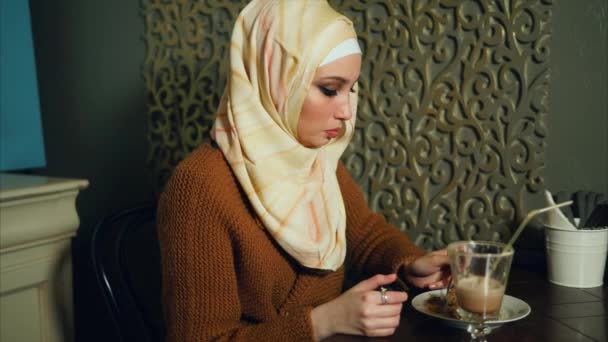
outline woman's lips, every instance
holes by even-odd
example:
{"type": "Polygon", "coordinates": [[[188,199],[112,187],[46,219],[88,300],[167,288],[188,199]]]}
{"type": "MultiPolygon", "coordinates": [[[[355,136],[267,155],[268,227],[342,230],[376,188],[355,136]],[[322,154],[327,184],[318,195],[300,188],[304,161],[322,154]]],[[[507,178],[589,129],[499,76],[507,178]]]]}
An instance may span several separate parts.
{"type": "Polygon", "coordinates": [[[336,129],[327,130],[325,131],[327,136],[330,138],[334,138],[338,136],[340,132],[340,128],[336,128],[336,129]]]}

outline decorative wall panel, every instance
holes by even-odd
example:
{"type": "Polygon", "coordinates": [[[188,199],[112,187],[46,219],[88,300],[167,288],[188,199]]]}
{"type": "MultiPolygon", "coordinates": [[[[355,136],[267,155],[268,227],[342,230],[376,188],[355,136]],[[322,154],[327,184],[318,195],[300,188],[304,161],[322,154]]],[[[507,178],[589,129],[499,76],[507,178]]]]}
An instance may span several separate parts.
{"type": "MultiPolygon", "coordinates": [[[[526,214],[526,197],[544,187],[543,177],[549,71],[548,67],[551,7],[551,0],[426,0],[336,0],[329,3],[354,21],[364,54],[356,135],[343,160],[366,194],[371,208],[414,237],[417,244],[428,249],[440,248],[451,241],[467,238],[505,240],[511,236],[511,227],[526,214]]],[[[207,138],[214,112],[224,87],[228,43],[232,24],[246,1],[179,1],[143,0],[147,50],[143,71],[149,95],[150,162],[155,169],[160,190],[176,163],[207,138]]]]}

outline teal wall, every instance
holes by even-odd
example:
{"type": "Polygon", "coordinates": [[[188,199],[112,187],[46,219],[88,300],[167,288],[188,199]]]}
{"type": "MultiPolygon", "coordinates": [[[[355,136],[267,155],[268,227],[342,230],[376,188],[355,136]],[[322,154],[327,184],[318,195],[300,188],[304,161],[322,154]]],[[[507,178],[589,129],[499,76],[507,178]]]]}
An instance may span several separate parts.
{"type": "MultiPolygon", "coordinates": [[[[77,337],[83,340],[113,340],[109,332],[96,330],[96,324],[104,319],[91,302],[95,300],[89,291],[92,284],[88,254],[88,238],[94,224],[114,210],[154,198],[152,178],[145,164],[147,154],[145,88],[141,74],[141,68],[145,53],[143,41],[144,26],[137,0],[58,0],[54,1],[30,1],[38,71],[39,89],[47,162],[47,167],[36,172],[49,175],[89,179],[91,186],[78,197],[77,207],[82,219],[79,235],[74,245],[76,313],[77,337]]],[[[549,126],[547,153],[546,185],[552,190],[572,190],[583,189],[608,192],[608,97],[606,16],[608,0],[555,1],[553,14],[552,65],[549,126]]]]}
{"type": "Polygon", "coordinates": [[[553,191],[564,190],[569,191],[584,190],[608,193],[608,36],[608,0],[560,0],[554,2],[551,60],[551,73],[550,108],[548,123],[549,134],[547,153],[546,186],[553,191]]]}
{"type": "Polygon", "coordinates": [[[0,171],[9,171],[45,167],[45,160],[39,104],[32,36],[28,0],[0,0],[0,171]]]}

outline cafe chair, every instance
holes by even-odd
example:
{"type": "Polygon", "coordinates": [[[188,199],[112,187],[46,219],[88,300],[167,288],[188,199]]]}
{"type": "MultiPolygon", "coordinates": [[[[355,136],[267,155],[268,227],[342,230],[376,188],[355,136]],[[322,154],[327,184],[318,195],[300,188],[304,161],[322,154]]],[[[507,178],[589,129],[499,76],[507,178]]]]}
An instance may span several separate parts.
{"type": "Polygon", "coordinates": [[[115,330],[121,341],[163,341],[165,333],[161,302],[161,279],[160,256],[156,225],[156,202],[126,209],[107,217],[94,228],[91,251],[96,284],[111,318],[115,330]]]}

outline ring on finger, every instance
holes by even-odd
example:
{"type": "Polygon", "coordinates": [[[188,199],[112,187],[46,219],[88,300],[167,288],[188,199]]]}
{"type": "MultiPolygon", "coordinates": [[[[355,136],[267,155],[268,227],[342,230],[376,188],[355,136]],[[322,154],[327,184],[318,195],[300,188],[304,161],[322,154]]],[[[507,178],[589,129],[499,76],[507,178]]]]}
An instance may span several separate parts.
{"type": "Polygon", "coordinates": [[[380,289],[381,303],[383,305],[387,304],[388,302],[388,296],[387,291],[388,291],[385,287],[381,287],[380,289]]]}

